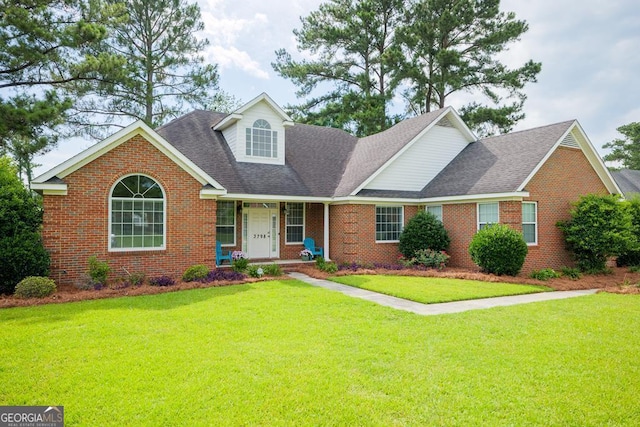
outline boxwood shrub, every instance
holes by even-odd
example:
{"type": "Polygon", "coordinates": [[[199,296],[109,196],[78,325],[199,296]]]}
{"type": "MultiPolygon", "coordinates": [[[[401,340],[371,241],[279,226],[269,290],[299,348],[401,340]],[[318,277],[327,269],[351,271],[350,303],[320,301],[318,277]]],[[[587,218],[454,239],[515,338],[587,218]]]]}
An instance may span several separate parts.
{"type": "Polygon", "coordinates": [[[15,288],[15,295],[21,298],[42,298],[50,295],[56,291],[56,286],[54,281],[48,277],[34,276],[29,276],[20,281],[15,288]]]}
{"type": "Polygon", "coordinates": [[[449,246],[450,240],[447,232],[442,223],[432,214],[425,211],[419,211],[416,215],[409,220],[400,235],[399,240],[399,250],[405,258],[409,259],[415,257],[418,251],[426,249],[431,249],[438,252],[444,250],[449,246]]]}
{"type": "Polygon", "coordinates": [[[500,275],[509,275],[514,276],[518,274],[522,268],[526,256],[528,252],[528,248],[522,234],[503,224],[493,224],[478,231],[471,241],[469,248],[469,252],[474,263],[478,265],[484,272],[500,275]]]}

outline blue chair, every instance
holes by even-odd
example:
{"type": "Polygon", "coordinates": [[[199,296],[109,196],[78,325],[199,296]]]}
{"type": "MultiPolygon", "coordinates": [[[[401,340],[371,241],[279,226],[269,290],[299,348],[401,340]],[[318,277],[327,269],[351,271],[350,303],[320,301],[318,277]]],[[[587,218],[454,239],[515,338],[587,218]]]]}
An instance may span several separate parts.
{"type": "Polygon", "coordinates": [[[221,265],[221,264],[224,260],[228,260],[230,264],[232,261],[231,251],[229,250],[223,252],[221,243],[218,241],[216,241],[216,266],[221,265]]]}
{"type": "Polygon", "coordinates": [[[317,256],[318,255],[324,257],[324,252],[322,247],[317,247],[316,248],[314,239],[310,237],[308,237],[304,239],[304,247],[310,251],[311,251],[313,257],[317,256]]]}

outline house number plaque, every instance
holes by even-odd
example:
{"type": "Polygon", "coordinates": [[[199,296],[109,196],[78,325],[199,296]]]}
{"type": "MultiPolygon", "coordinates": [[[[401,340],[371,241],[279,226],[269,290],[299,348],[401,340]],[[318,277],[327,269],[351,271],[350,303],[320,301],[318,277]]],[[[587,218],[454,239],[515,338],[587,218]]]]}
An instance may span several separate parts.
{"type": "Polygon", "coordinates": [[[254,239],[261,238],[268,238],[268,235],[266,234],[254,234],[253,237],[254,239]]]}

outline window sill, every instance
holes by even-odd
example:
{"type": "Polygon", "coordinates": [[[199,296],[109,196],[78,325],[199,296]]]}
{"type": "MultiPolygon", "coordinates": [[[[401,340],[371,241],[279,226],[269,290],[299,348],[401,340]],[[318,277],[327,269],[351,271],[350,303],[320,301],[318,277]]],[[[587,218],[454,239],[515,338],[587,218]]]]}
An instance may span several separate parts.
{"type": "Polygon", "coordinates": [[[379,244],[390,243],[399,243],[399,240],[376,240],[375,242],[376,244],[381,243],[379,244]]]}

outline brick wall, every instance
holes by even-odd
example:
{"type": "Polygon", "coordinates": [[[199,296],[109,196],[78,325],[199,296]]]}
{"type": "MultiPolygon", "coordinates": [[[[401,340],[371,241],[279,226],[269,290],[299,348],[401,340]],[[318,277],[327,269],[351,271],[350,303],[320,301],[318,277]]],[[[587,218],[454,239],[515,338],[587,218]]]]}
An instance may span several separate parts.
{"type": "MultiPolygon", "coordinates": [[[[375,242],[375,224],[376,214],[375,205],[355,204],[330,206],[330,253],[331,259],[339,263],[351,262],[370,263],[396,263],[399,254],[397,242],[375,242]]],[[[404,206],[404,224],[417,213],[417,206],[404,206]]]]}
{"type": "Polygon", "coordinates": [[[211,266],[215,265],[215,233],[216,201],[199,199],[200,184],[144,139],[140,136],[136,136],[66,177],[69,193],[65,196],[44,196],[44,227],[43,236],[46,248],[51,252],[51,277],[58,283],[75,283],[82,280],[87,268],[87,259],[95,254],[99,259],[108,261],[112,270],[112,276],[125,275],[124,268],[130,272],[143,272],[151,276],[166,274],[179,275],[190,265],[201,263],[211,266]],[[112,186],[124,176],[129,174],[141,174],[148,175],[159,183],[165,191],[166,217],[166,250],[157,250],[126,252],[108,252],[108,227],[109,197],[112,186]]]}

